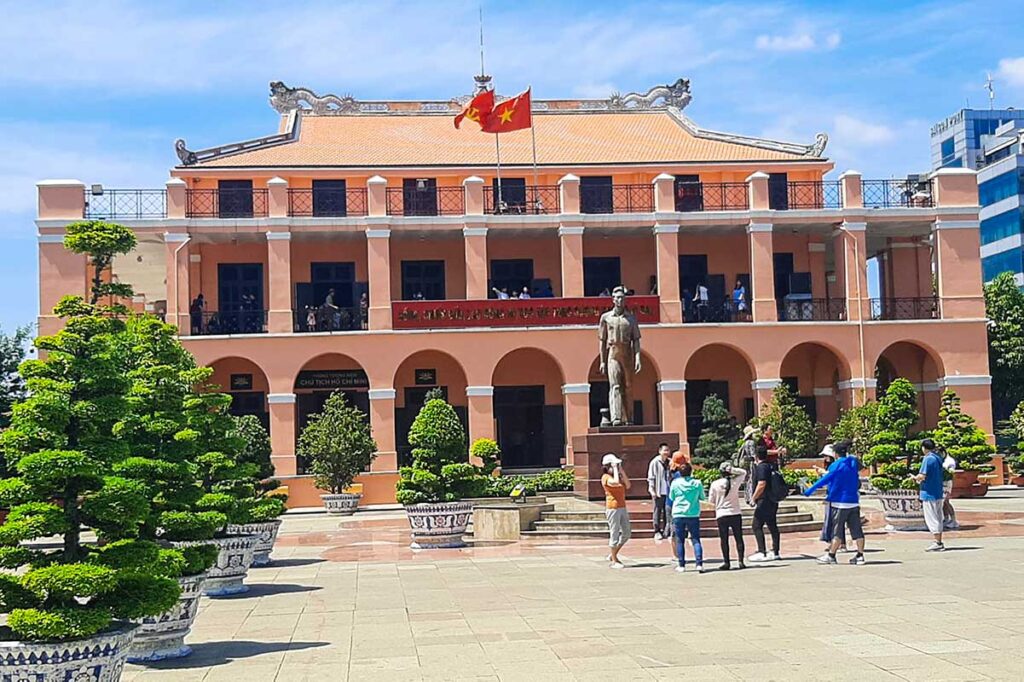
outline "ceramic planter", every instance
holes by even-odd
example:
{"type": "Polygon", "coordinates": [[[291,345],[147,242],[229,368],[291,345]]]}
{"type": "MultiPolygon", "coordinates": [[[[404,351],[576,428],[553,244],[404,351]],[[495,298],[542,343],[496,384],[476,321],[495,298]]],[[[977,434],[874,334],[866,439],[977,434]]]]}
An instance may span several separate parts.
{"type": "Polygon", "coordinates": [[[924,514],[918,490],[896,489],[888,491],[878,491],[878,498],[881,503],[887,525],[885,530],[916,531],[927,530],[924,519],[924,514]]]}
{"type": "Polygon", "coordinates": [[[138,627],[131,623],[122,623],[114,630],[85,639],[54,643],[0,642],[0,680],[39,682],[116,682],[121,679],[122,671],[138,627]]]}
{"type": "Polygon", "coordinates": [[[472,514],[472,504],[468,502],[451,502],[447,503],[428,503],[409,505],[405,507],[410,525],[412,540],[411,547],[415,549],[456,548],[466,546],[463,537],[472,514]]]}
{"type": "Polygon", "coordinates": [[[218,545],[219,551],[216,563],[208,569],[207,577],[201,592],[210,597],[219,597],[247,592],[249,588],[244,584],[244,580],[251,565],[258,537],[254,535],[244,535],[234,536],[230,535],[225,537],[199,541],[178,541],[171,544],[178,547],[208,544],[218,545]]]}
{"type": "Polygon", "coordinates": [[[966,471],[958,470],[953,473],[953,484],[951,496],[954,498],[962,498],[983,497],[988,491],[988,485],[979,481],[979,471],[973,470],[966,471]]]}
{"type": "Polygon", "coordinates": [[[362,495],[347,493],[340,493],[338,494],[323,494],[320,496],[326,510],[329,515],[351,515],[355,513],[362,495]]]}
{"type": "Polygon", "coordinates": [[[230,535],[256,535],[258,540],[254,550],[254,554],[251,567],[263,567],[271,564],[270,556],[282,522],[279,518],[271,521],[242,524],[229,524],[226,529],[230,535]]]}
{"type": "Polygon", "coordinates": [[[177,604],[170,610],[158,616],[148,617],[135,622],[140,624],[128,656],[129,662],[145,662],[184,657],[189,655],[192,649],[183,642],[190,630],[197,614],[199,599],[206,574],[182,577],[177,579],[182,591],[177,604]]]}

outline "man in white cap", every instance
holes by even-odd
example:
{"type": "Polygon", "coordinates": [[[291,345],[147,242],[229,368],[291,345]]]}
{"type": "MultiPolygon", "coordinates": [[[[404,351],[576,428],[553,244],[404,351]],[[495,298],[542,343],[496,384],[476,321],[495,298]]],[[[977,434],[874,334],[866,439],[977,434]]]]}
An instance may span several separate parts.
{"type": "Polygon", "coordinates": [[[628,510],[626,506],[626,493],[631,483],[622,468],[622,460],[613,453],[607,453],[602,460],[603,472],[601,481],[606,497],[606,517],[609,527],[609,541],[610,553],[608,557],[611,569],[620,569],[624,567],[619,558],[619,553],[621,549],[631,536],[631,529],[628,510]]]}

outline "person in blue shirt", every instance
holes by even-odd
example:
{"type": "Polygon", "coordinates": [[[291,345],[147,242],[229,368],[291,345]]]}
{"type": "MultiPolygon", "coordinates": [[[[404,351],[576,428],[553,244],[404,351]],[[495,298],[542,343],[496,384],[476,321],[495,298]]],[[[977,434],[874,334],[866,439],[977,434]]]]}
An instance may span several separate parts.
{"type": "Polygon", "coordinates": [[[943,507],[944,499],[942,458],[937,454],[934,440],[927,438],[921,441],[921,448],[924,456],[919,473],[913,477],[920,485],[920,498],[924,512],[925,522],[929,532],[933,534],[934,542],[925,550],[931,552],[941,552],[946,550],[943,541],[943,507]]]}
{"type": "Polygon", "coordinates": [[[861,565],[865,563],[864,550],[865,538],[862,526],[859,501],[860,471],[860,461],[848,453],[852,443],[849,439],[834,443],[832,448],[836,458],[821,478],[804,492],[804,496],[809,496],[823,486],[828,486],[827,497],[831,527],[831,540],[827,553],[818,559],[819,563],[833,565],[837,563],[836,554],[840,546],[845,544],[847,527],[857,547],[857,553],[849,562],[854,565],[861,565]]]}

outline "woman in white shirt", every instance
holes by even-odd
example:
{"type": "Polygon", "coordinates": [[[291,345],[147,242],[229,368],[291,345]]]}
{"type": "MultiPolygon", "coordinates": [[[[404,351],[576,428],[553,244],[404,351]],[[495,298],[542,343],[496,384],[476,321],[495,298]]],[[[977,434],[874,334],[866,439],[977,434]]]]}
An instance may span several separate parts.
{"type": "Polygon", "coordinates": [[[718,467],[722,476],[711,484],[708,499],[714,506],[723,560],[719,570],[731,570],[729,543],[729,533],[731,532],[734,538],[739,558],[739,570],[745,568],[744,560],[745,550],[742,532],[742,514],[739,493],[747,474],[742,468],[734,467],[728,462],[724,462],[718,467]]]}

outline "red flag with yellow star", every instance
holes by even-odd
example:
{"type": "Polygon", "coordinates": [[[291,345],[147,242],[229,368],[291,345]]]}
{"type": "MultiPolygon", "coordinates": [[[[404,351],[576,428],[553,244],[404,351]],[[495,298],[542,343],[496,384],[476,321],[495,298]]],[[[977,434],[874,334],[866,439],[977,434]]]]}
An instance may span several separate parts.
{"type": "Polygon", "coordinates": [[[494,90],[485,90],[474,97],[463,111],[454,118],[454,126],[458,129],[463,119],[468,119],[474,121],[483,126],[484,122],[491,113],[494,106],[494,90]]]}
{"type": "Polygon", "coordinates": [[[508,132],[532,127],[531,104],[531,93],[529,89],[513,98],[497,104],[482,125],[482,131],[496,133],[508,132]]]}

